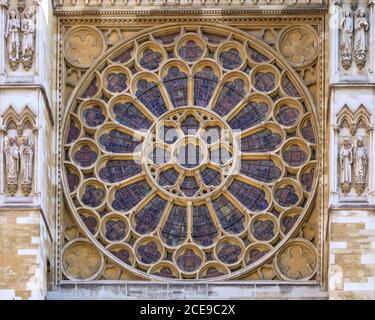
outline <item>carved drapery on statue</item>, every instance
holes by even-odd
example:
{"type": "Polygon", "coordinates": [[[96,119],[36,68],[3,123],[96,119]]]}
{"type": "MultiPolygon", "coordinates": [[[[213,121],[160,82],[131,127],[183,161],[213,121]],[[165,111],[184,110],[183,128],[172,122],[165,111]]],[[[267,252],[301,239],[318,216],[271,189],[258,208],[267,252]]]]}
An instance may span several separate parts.
{"type": "Polygon", "coordinates": [[[351,9],[347,9],[344,14],[344,18],[342,19],[340,24],[341,32],[341,41],[340,45],[341,49],[341,59],[343,67],[347,69],[351,66],[352,60],[353,37],[353,26],[352,13],[351,9]]]}
{"type": "Polygon", "coordinates": [[[27,195],[31,192],[31,188],[33,171],[33,155],[32,144],[30,141],[29,137],[25,136],[23,137],[22,138],[22,144],[19,149],[21,166],[20,165],[21,171],[21,186],[23,190],[23,192],[27,195]]]}
{"type": "Polygon", "coordinates": [[[356,143],[356,145],[354,149],[354,157],[355,179],[355,189],[357,193],[358,194],[362,194],[365,188],[366,184],[366,176],[367,172],[368,158],[367,151],[364,145],[363,137],[359,137],[356,143]]]}
{"type": "Polygon", "coordinates": [[[19,148],[16,144],[15,138],[11,137],[5,141],[5,146],[4,150],[5,154],[6,173],[6,177],[7,183],[6,181],[8,191],[12,196],[17,192],[18,186],[19,159],[19,148]]]}
{"type": "Polygon", "coordinates": [[[7,49],[8,61],[11,68],[13,70],[17,69],[18,65],[20,61],[20,21],[18,13],[15,9],[10,9],[8,13],[8,18],[6,30],[5,35],[6,40],[7,38],[7,49]]]}
{"type": "Polygon", "coordinates": [[[340,151],[340,155],[341,175],[341,189],[344,194],[346,194],[350,192],[352,181],[352,166],[353,160],[352,145],[350,139],[351,138],[346,137],[340,151]]]}
{"type": "Polygon", "coordinates": [[[367,21],[365,16],[365,12],[363,8],[359,8],[356,15],[355,24],[355,33],[356,31],[355,38],[355,49],[354,47],[355,59],[356,63],[359,68],[363,68],[366,62],[367,44],[367,33],[369,29],[369,25],[367,21]]]}

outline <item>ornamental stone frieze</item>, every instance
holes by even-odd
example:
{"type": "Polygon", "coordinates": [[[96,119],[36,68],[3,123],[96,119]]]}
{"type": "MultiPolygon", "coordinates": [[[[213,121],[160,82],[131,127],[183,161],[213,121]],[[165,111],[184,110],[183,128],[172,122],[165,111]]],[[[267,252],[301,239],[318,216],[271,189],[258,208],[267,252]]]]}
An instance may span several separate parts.
{"type": "Polygon", "coordinates": [[[98,9],[112,10],[129,8],[142,10],[143,9],[180,7],[188,8],[197,7],[209,7],[213,8],[218,7],[227,7],[229,8],[235,6],[244,8],[262,6],[272,7],[271,6],[280,8],[284,6],[317,7],[326,5],[327,1],[325,0],[54,0],[53,3],[55,12],[64,12],[64,10],[75,11],[83,8],[88,9],[92,12],[98,9]]]}

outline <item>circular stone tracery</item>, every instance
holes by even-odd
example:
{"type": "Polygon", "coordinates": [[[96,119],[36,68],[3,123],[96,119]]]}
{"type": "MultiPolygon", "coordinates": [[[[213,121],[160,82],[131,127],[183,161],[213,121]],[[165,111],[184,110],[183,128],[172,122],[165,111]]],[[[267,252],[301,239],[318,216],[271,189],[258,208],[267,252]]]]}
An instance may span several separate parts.
{"type": "MultiPolygon", "coordinates": [[[[63,184],[68,206],[93,245],[119,266],[143,278],[223,280],[244,277],[263,264],[269,267],[270,259],[283,249],[291,237],[306,219],[316,188],[317,161],[316,124],[311,101],[298,77],[282,58],[253,37],[228,27],[190,25],[189,32],[176,25],[151,29],[109,50],[84,76],[71,98],[64,121],[63,154],[63,184]]],[[[277,260],[286,265],[274,268],[280,279],[293,278],[295,273],[283,272],[291,259],[277,260]]],[[[304,271],[303,280],[313,277],[315,272],[313,268],[304,271]]],[[[64,273],[71,279],[76,276],[63,264],[64,273]]],[[[67,243],[65,253],[72,247],[67,243]]],[[[311,258],[315,249],[311,246],[311,258]]]]}
{"type": "Polygon", "coordinates": [[[238,153],[238,146],[230,127],[216,114],[200,107],[184,107],[168,112],[157,120],[150,129],[143,144],[142,159],[146,159],[145,166],[147,173],[154,185],[164,191],[168,197],[187,198],[195,202],[208,197],[220,191],[220,186],[226,184],[228,179],[233,176],[236,165],[236,159],[233,155],[238,153]],[[176,179],[165,181],[164,177],[166,173],[173,171],[176,179]]]}

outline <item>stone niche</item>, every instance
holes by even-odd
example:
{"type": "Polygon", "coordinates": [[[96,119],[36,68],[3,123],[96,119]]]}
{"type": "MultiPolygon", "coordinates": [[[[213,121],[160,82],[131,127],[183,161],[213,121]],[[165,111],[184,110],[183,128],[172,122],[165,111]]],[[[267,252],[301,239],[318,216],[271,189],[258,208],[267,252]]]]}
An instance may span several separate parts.
{"type": "Polygon", "coordinates": [[[3,179],[4,183],[2,187],[5,195],[4,202],[30,202],[32,194],[34,190],[34,153],[35,135],[37,127],[35,123],[35,115],[27,105],[20,113],[17,113],[13,107],[9,106],[2,116],[3,120],[1,140],[2,140],[2,147],[3,179]]]}

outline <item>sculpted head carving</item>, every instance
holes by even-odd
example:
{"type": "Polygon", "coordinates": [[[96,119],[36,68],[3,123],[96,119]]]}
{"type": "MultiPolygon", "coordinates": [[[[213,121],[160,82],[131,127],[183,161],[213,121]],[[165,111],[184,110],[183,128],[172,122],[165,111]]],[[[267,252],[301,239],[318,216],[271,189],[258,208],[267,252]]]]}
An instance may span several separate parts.
{"type": "Polygon", "coordinates": [[[349,137],[345,137],[344,140],[343,146],[348,149],[349,148],[351,147],[351,141],[349,137]]]}
{"type": "Polygon", "coordinates": [[[365,17],[365,12],[363,8],[359,8],[357,12],[357,16],[360,17],[365,17]]]}
{"type": "Polygon", "coordinates": [[[9,137],[9,143],[12,147],[15,143],[15,139],[11,137],[10,139],[9,137]]]}
{"type": "Polygon", "coordinates": [[[16,18],[17,13],[16,12],[14,9],[10,9],[12,10],[9,10],[9,15],[10,19],[12,19],[16,18]]]}
{"type": "Polygon", "coordinates": [[[357,142],[357,147],[363,147],[364,146],[364,142],[363,137],[359,136],[361,137],[358,137],[357,142]]]}

